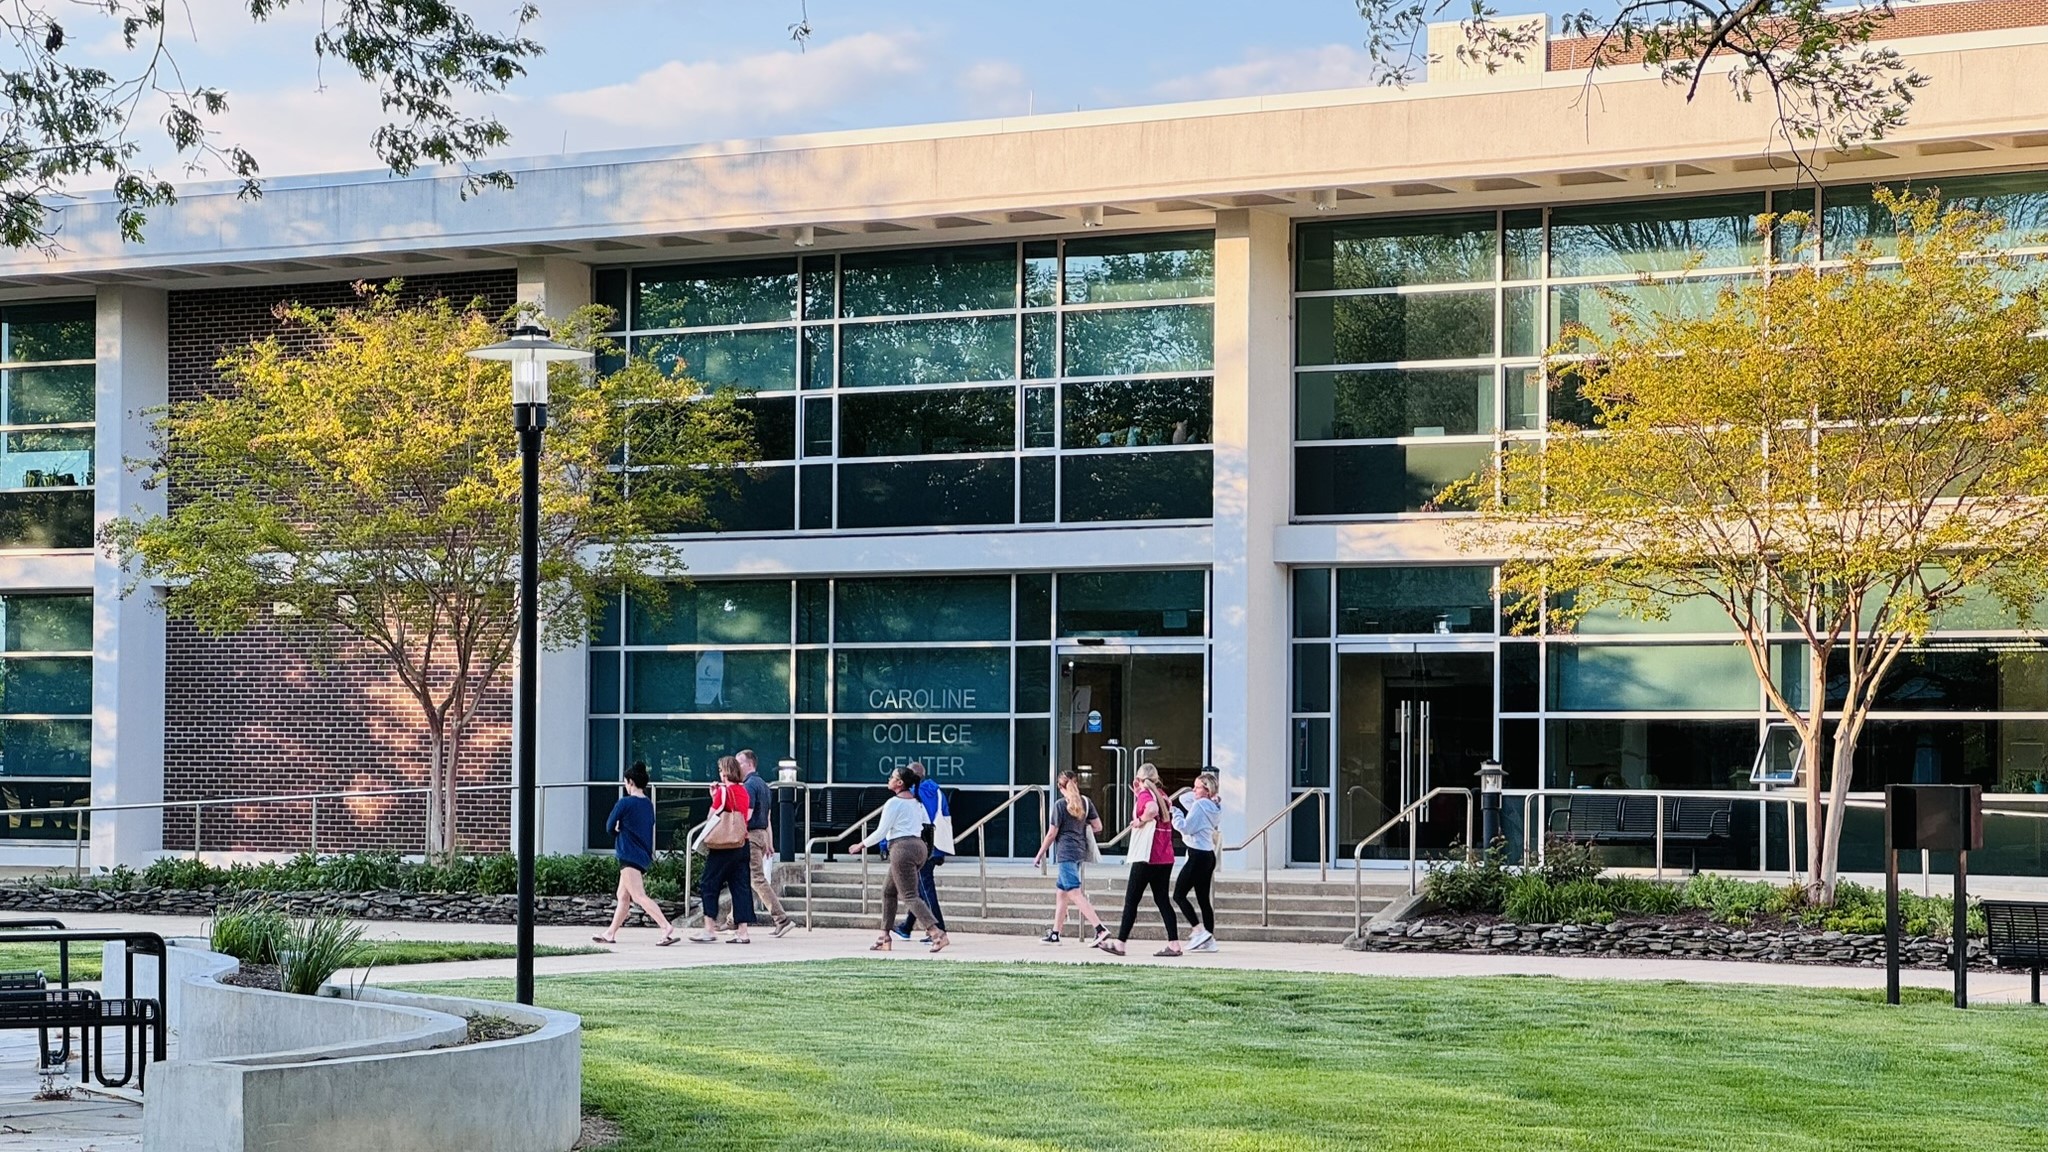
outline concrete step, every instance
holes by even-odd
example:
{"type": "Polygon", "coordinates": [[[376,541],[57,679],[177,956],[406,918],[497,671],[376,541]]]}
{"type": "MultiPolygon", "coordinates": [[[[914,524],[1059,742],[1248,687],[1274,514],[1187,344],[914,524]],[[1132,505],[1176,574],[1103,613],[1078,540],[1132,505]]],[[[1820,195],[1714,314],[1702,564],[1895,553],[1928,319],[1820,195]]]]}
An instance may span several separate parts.
{"type": "MultiPolygon", "coordinates": [[[[1233,942],[1305,943],[1338,944],[1350,935],[1353,927],[1348,920],[1340,927],[1303,926],[1276,922],[1268,927],[1219,921],[1217,928],[1220,945],[1226,949],[1233,942]]],[[[983,918],[947,911],[949,931],[970,935],[1040,936],[1049,928],[1049,906],[1033,918],[997,917],[983,918]]],[[[813,927],[876,930],[878,911],[865,916],[820,912],[813,914],[813,927]]],[[[1157,918],[1140,917],[1130,946],[1150,954],[1164,937],[1157,918]]],[[[1078,915],[1070,912],[1063,947],[1084,947],[1090,933],[1078,915]]],[[[800,925],[805,921],[800,907],[789,909],[800,925]]],[[[1105,913],[1105,919],[1114,930],[1118,919],[1105,913]]],[[[1188,937],[1187,925],[1179,927],[1183,941],[1188,937]]],[[[899,947],[914,948],[916,943],[897,942],[899,947]]]]}
{"type": "MultiPolygon", "coordinates": [[[[1355,907],[1351,895],[1300,895],[1275,891],[1264,903],[1276,915],[1284,911],[1290,915],[1325,913],[1351,915],[1355,907]]],[[[991,887],[988,892],[989,904],[1051,906],[1053,889],[1049,883],[1030,889],[991,887]]],[[[1213,894],[1211,904],[1221,914],[1237,912],[1257,914],[1263,906],[1258,894],[1213,894]]],[[[862,892],[858,883],[812,884],[809,897],[820,902],[861,899],[862,892]]],[[[939,884],[938,895],[943,904],[980,904],[982,891],[976,886],[939,884]]],[[[1122,906],[1124,890],[1092,887],[1086,889],[1091,902],[1099,906],[1122,906]]],[[[1392,900],[1389,895],[1366,893],[1361,902],[1369,914],[1392,900]]],[[[800,884],[785,889],[785,900],[805,898],[805,888],[800,884]]],[[[879,880],[869,883],[867,897],[878,901],[883,886],[879,880]]],[[[1149,904],[1149,896],[1140,900],[1149,904]]]]}

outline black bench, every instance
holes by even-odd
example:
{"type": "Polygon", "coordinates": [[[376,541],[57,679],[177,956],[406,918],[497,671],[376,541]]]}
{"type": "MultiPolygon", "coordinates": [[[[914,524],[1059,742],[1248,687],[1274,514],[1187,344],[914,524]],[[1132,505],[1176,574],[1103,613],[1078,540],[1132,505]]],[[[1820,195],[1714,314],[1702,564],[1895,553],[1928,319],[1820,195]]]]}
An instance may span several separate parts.
{"type": "MultiPolygon", "coordinates": [[[[1552,834],[1577,843],[1627,845],[1653,845],[1658,837],[1657,800],[1655,794],[1574,793],[1550,814],[1552,834]]],[[[1693,797],[1671,797],[1664,800],[1663,840],[1668,844],[1698,845],[1730,839],[1734,799],[1704,799],[1693,797]]]]}
{"type": "Polygon", "coordinates": [[[1989,953],[2001,967],[2028,967],[2031,971],[2031,999],[2034,1004],[2041,1004],[2041,973],[2044,963],[2048,963],[2048,903],[1986,899],[1979,903],[1985,914],[1989,953]]]}

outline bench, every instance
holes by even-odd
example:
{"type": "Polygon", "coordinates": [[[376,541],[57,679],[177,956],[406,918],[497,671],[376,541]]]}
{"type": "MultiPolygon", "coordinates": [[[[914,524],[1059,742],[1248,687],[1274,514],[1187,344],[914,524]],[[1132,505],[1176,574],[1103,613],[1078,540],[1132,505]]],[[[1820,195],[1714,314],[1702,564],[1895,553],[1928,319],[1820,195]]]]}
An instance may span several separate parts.
{"type": "MultiPolygon", "coordinates": [[[[1652,794],[1574,792],[1565,804],[1550,811],[1552,834],[1577,843],[1625,845],[1653,845],[1658,839],[1657,798],[1652,794]]],[[[1734,799],[1673,797],[1664,799],[1663,838],[1666,844],[1700,845],[1730,839],[1734,799]]]]}
{"type": "Polygon", "coordinates": [[[1997,964],[2003,967],[2025,967],[2031,969],[2031,999],[2034,1004],[2041,1004],[2041,973],[2044,963],[2048,963],[2048,903],[1987,899],[1980,902],[1986,920],[1988,949],[1997,964]]]}

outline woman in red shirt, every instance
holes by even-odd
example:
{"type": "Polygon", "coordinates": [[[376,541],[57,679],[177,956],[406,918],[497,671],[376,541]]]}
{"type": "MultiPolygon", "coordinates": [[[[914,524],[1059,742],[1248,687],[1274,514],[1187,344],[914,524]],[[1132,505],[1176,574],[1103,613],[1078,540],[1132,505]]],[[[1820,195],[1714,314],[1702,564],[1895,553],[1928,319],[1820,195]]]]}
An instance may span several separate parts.
{"type": "Polygon", "coordinates": [[[1104,951],[1121,956],[1134,928],[1140,896],[1149,888],[1164,924],[1168,943],[1156,956],[1180,956],[1182,952],[1178,939],[1176,916],[1167,892],[1174,862],[1172,811],[1156,767],[1146,763],[1136,770],[1134,782],[1135,814],[1131,826],[1130,869],[1118,936],[1100,945],[1104,951]]]}
{"type": "Polygon", "coordinates": [[[721,782],[711,788],[713,822],[705,840],[715,836],[720,825],[717,818],[724,813],[736,814],[742,833],[736,845],[714,847],[706,842],[706,862],[701,891],[705,926],[689,938],[697,942],[716,942],[718,937],[711,927],[719,922],[721,890],[730,894],[734,932],[728,943],[750,944],[749,925],[755,921],[748,844],[743,831],[751,807],[743,781],[745,772],[734,756],[720,757],[718,766],[721,782]]]}

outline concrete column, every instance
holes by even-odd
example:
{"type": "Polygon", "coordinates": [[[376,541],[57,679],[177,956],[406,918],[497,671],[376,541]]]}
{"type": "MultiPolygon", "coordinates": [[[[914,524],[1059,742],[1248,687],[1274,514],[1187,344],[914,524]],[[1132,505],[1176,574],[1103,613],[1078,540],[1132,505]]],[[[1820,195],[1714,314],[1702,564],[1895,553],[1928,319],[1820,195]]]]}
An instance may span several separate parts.
{"type": "MultiPolygon", "coordinates": [[[[1220,775],[1225,843],[1238,844],[1285,806],[1289,777],[1287,573],[1275,556],[1276,532],[1288,519],[1291,435],[1291,223],[1285,216],[1254,209],[1218,212],[1216,240],[1214,439],[1214,547],[1212,625],[1212,760],[1220,775]]],[[[1268,833],[1263,848],[1275,867],[1287,860],[1285,822],[1268,833]]],[[[1222,864],[1227,870],[1259,867],[1257,850],[1230,854],[1222,864]]]]}
{"type": "MultiPolygon", "coordinates": [[[[123,598],[128,575],[104,554],[96,554],[92,565],[94,606],[93,712],[91,751],[92,794],[95,805],[162,801],[165,734],[165,622],[151,589],[139,588],[123,598]]],[[[143,489],[143,475],[128,470],[126,460],[148,458],[150,432],[145,411],[168,401],[167,299],[164,291],[126,286],[100,287],[96,302],[96,358],[95,529],[117,516],[162,514],[164,491],[143,489]]],[[[91,862],[95,867],[147,863],[162,847],[162,814],[151,811],[96,815],[91,828],[91,862]]]]}
{"type": "MultiPolygon", "coordinates": [[[[543,817],[539,850],[544,853],[580,852],[585,848],[586,792],[580,789],[545,788],[550,784],[580,781],[585,778],[587,758],[587,649],[580,643],[559,651],[541,651],[539,658],[540,680],[538,696],[538,777],[543,787],[543,817]]],[[[549,316],[562,317],[592,302],[592,269],[586,264],[557,257],[522,258],[517,265],[517,297],[520,302],[538,304],[549,316]]]]}

